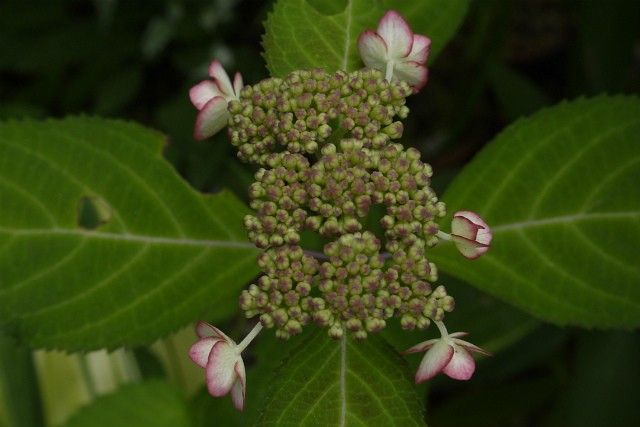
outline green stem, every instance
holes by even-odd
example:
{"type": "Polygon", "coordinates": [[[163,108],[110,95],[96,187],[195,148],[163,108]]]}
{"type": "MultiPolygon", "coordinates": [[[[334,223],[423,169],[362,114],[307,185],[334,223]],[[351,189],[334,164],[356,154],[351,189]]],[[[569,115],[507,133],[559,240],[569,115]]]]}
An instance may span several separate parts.
{"type": "Polygon", "coordinates": [[[44,421],[42,405],[37,374],[34,364],[31,349],[17,345],[13,340],[0,334],[0,396],[8,427],[44,427],[44,421]]]}

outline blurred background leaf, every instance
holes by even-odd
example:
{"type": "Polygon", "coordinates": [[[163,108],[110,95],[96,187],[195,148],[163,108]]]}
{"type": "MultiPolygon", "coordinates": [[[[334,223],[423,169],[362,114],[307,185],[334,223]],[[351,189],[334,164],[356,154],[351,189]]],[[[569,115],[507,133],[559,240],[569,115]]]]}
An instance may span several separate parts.
{"type": "Polygon", "coordinates": [[[124,386],[109,395],[99,398],[91,404],[83,408],[63,426],[67,427],[133,426],[146,427],[192,427],[187,405],[179,390],[164,382],[156,380],[143,383],[124,386]]]}

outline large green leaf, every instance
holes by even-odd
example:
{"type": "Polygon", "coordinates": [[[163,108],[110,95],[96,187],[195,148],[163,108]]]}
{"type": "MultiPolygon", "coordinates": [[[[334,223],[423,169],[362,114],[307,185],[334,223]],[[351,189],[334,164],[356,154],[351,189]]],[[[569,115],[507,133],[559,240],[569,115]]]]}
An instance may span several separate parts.
{"type": "Polygon", "coordinates": [[[191,189],[162,158],[163,135],[132,124],[98,119],[75,118],[62,121],[36,122],[12,122],[0,125],[0,304],[0,322],[3,328],[27,341],[31,346],[77,350],[149,342],[210,312],[228,312],[234,308],[237,292],[257,271],[254,248],[246,241],[241,220],[246,208],[227,192],[205,197],[191,189]]]}
{"type": "Polygon", "coordinates": [[[271,394],[258,425],[263,426],[409,426],[424,425],[422,409],[411,384],[405,361],[382,340],[374,336],[361,342],[344,339],[339,342],[329,339],[323,331],[319,331],[295,349],[290,358],[276,372],[271,394]]]}
{"type": "Polygon", "coordinates": [[[424,34],[432,39],[431,59],[435,57],[453,35],[465,16],[468,6],[468,0],[427,0],[415,1],[393,0],[278,0],[265,25],[266,31],[263,41],[267,66],[273,76],[283,76],[295,70],[319,67],[332,71],[337,70],[353,71],[362,67],[357,48],[357,41],[361,32],[368,28],[376,28],[378,21],[388,9],[398,10],[410,24],[415,33],[424,34]]]}
{"type": "Polygon", "coordinates": [[[151,381],[144,383],[125,386],[114,393],[100,398],[88,406],[83,408],[66,423],[64,427],[101,427],[124,426],[147,427],[188,427],[192,425],[188,411],[188,406],[183,400],[180,391],[162,381],[151,381]]]}
{"type": "Polygon", "coordinates": [[[444,197],[450,212],[465,209],[476,211],[487,220],[494,233],[492,248],[479,260],[469,261],[457,255],[451,245],[444,245],[430,255],[443,270],[545,319],[560,324],[605,327],[640,327],[640,163],[640,101],[633,97],[600,97],[564,103],[542,111],[509,127],[481,152],[450,186],[444,197]]]}

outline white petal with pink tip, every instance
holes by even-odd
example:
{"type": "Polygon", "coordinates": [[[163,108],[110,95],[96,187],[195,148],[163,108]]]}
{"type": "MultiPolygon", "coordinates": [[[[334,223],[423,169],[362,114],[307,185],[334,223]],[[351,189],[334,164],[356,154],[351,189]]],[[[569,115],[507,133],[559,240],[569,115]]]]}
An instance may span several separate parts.
{"type": "Polygon", "coordinates": [[[460,346],[455,346],[453,356],[443,370],[444,373],[451,378],[458,380],[467,380],[471,378],[475,370],[475,361],[469,352],[460,346]]]}
{"type": "Polygon", "coordinates": [[[222,96],[216,85],[211,81],[203,81],[191,88],[189,92],[190,99],[193,105],[199,110],[200,110],[213,98],[217,96],[222,96]]]}
{"type": "MultiPolygon", "coordinates": [[[[468,350],[470,351],[479,353],[485,355],[490,356],[491,354],[485,350],[473,344],[463,340],[457,338],[453,338],[452,341],[457,345],[463,347],[468,350]]],[[[452,338],[454,334],[450,334],[450,338],[452,338]]]]}
{"type": "Polygon", "coordinates": [[[409,61],[407,62],[400,62],[394,65],[394,75],[400,80],[406,81],[411,86],[414,88],[414,93],[420,90],[426,84],[428,72],[426,67],[416,62],[409,61]]]}
{"type": "Polygon", "coordinates": [[[232,387],[231,392],[231,397],[235,407],[239,410],[242,411],[244,407],[244,403],[246,391],[246,384],[245,369],[243,361],[239,360],[236,364],[234,368],[236,375],[236,379],[232,387]]]}
{"type": "Polygon", "coordinates": [[[230,80],[228,75],[218,60],[214,60],[209,67],[209,75],[214,79],[225,96],[230,96],[234,94],[233,88],[230,80]]]}
{"type": "Polygon", "coordinates": [[[415,34],[413,38],[413,43],[411,51],[405,60],[417,62],[422,64],[426,62],[428,56],[430,51],[431,40],[427,37],[419,34],[415,34]]]}
{"type": "Polygon", "coordinates": [[[391,10],[386,13],[381,20],[377,29],[377,33],[383,38],[387,46],[389,58],[401,58],[407,56],[411,50],[413,42],[413,33],[408,24],[396,11],[391,10]]]}
{"type": "Polygon", "coordinates": [[[203,140],[215,134],[227,125],[230,115],[227,109],[227,102],[223,97],[219,96],[210,100],[198,114],[194,131],[194,138],[197,140],[203,140]]]}
{"type": "Polygon", "coordinates": [[[222,340],[219,338],[208,337],[200,340],[193,344],[189,352],[189,356],[193,362],[200,366],[200,367],[205,368],[207,365],[210,354],[213,347],[218,341],[222,340]]]}
{"type": "Polygon", "coordinates": [[[384,69],[386,66],[387,46],[381,36],[370,30],[367,30],[360,35],[358,43],[359,52],[363,61],[367,67],[377,69],[384,69]]]}
{"type": "Polygon", "coordinates": [[[420,343],[402,352],[401,354],[410,354],[420,352],[427,350],[437,343],[440,339],[432,339],[420,343]]]}
{"type": "Polygon", "coordinates": [[[223,341],[219,341],[214,346],[209,358],[206,368],[206,379],[208,390],[211,395],[219,397],[228,393],[231,389],[235,380],[236,376],[234,367],[239,357],[234,347],[223,341]]]}
{"type": "Polygon", "coordinates": [[[196,327],[196,333],[199,338],[211,337],[215,337],[223,339],[229,342],[234,342],[230,338],[219,329],[212,325],[203,321],[199,321],[196,327]]]}
{"type": "Polygon", "coordinates": [[[451,237],[457,248],[460,253],[465,257],[469,259],[476,259],[488,251],[489,246],[481,244],[475,241],[467,239],[463,237],[455,235],[452,235],[451,237]]]}
{"type": "Polygon", "coordinates": [[[235,96],[238,97],[244,85],[243,84],[243,80],[241,74],[237,71],[234,77],[233,86],[235,96]]]}
{"type": "Polygon", "coordinates": [[[452,222],[452,233],[470,239],[475,240],[480,243],[485,245],[489,245],[492,239],[492,235],[489,225],[477,214],[470,211],[459,211],[454,214],[452,222]]]}
{"type": "Polygon", "coordinates": [[[453,356],[454,350],[445,340],[439,340],[436,344],[427,351],[420,364],[415,377],[416,383],[420,383],[430,379],[442,371],[449,362],[453,356]]]}

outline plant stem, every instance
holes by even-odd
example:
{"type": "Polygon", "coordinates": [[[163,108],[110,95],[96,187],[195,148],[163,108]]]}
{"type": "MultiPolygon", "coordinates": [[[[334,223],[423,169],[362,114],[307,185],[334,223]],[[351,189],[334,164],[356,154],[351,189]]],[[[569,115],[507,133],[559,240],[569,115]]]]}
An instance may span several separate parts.
{"type": "Polygon", "coordinates": [[[448,336],[448,332],[443,322],[441,321],[436,321],[438,320],[434,321],[440,332],[442,337],[446,337],[448,336]]]}
{"type": "Polygon", "coordinates": [[[450,234],[443,232],[440,230],[439,229],[436,235],[439,239],[446,241],[448,241],[452,240],[452,238],[450,234]]]}
{"type": "Polygon", "coordinates": [[[237,348],[239,353],[243,351],[251,342],[258,334],[262,329],[263,328],[262,323],[258,322],[245,338],[238,344],[237,348]]]}
{"type": "Polygon", "coordinates": [[[392,60],[388,60],[390,61],[387,61],[386,68],[385,80],[389,81],[390,82],[393,75],[394,63],[392,60]]]}

